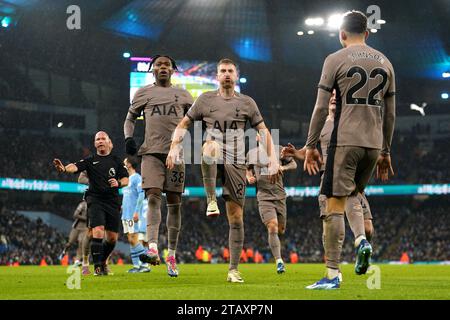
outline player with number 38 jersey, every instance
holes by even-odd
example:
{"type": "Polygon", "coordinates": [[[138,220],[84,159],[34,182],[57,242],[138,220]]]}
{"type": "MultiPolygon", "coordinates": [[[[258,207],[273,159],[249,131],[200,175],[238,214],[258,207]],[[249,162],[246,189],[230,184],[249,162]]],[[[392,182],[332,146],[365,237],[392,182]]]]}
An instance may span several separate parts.
{"type": "Polygon", "coordinates": [[[155,79],[155,83],[141,88],[135,94],[124,124],[124,134],[127,154],[134,155],[137,151],[137,147],[133,138],[135,123],[138,116],[143,112],[145,121],[145,134],[144,141],[139,150],[138,154],[142,156],[141,170],[142,176],[142,187],[145,191],[148,201],[147,226],[147,235],[149,242],[149,250],[140,256],[141,261],[156,265],[160,263],[158,248],[159,227],[161,220],[161,193],[166,192],[168,212],[167,223],[169,256],[166,260],[169,276],[174,277],[178,276],[178,271],[175,259],[175,253],[178,241],[178,237],[181,226],[181,195],[184,189],[184,181],[185,165],[181,163],[169,170],[165,165],[167,155],[169,151],[173,132],[179,122],[193,103],[193,99],[189,92],[181,88],[173,86],[171,82],[171,76],[177,68],[175,60],[168,56],[153,56],[150,67],[155,79]]]}

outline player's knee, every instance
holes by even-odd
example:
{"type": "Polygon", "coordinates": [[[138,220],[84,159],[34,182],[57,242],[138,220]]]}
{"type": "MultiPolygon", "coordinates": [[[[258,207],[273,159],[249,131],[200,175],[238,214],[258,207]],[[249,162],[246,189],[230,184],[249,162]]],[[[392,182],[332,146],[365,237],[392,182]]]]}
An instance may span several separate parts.
{"type": "Polygon", "coordinates": [[[161,193],[162,193],[160,189],[158,188],[150,188],[145,190],[145,193],[148,199],[149,198],[155,196],[161,198],[161,193]]]}
{"type": "Polygon", "coordinates": [[[236,208],[232,210],[229,210],[229,216],[230,216],[236,219],[242,219],[243,217],[242,210],[238,209],[240,208],[236,208]]]}
{"type": "Polygon", "coordinates": [[[238,219],[242,220],[243,214],[243,209],[241,205],[231,200],[232,201],[226,201],[226,210],[228,218],[234,219],[238,219]]]}
{"type": "Polygon", "coordinates": [[[227,215],[229,223],[243,223],[243,219],[242,212],[240,212],[237,210],[235,211],[231,211],[227,212],[227,215]]]}
{"type": "Polygon", "coordinates": [[[230,224],[243,224],[243,221],[242,216],[241,216],[235,215],[237,216],[228,216],[228,220],[230,224]]]}
{"type": "Polygon", "coordinates": [[[323,234],[324,240],[326,236],[325,235],[329,233],[331,230],[329,229],[334,229],[333,234],[337,235],[337,239],[336,239],[341,246],[343,242],[345,237],[345,226],[344,228],[340,228],[338,227],[340,223],[341,219],[344,219],[343,215],[345,214],[343,213],[331,213],[326,215],[323,221],[324,221],[324,230],[323,234]]]}
{"type": "MultiPolygon", "coordinates": [[[[161,202],[161,193],[159,189],[156,190],[159,190],[159,193],[153,192],[149,192],[147,195],[148,199],[148,203],[149,207],[151,207],[160,206],[161,202]]],[[[150,190],[152,190],[151,188],[150,190]]]]}
{"type": "Polygon", "coordinates": [[[92,229],[92,234],[93,238],[102,238],[104,237],[105,229],[104,231],[104,226],[99,226],[92,229]]]}
{"type": "Polygon", "coordinates": [[[167,198],[167,203],[170,204],[177,204],[181,203],[181,193],[169,192],[166,194],[167,198]]]}
{"type": "Polygon", "coordinates": [[[279,232],[278,223],[276,221],[272,220],[270,220],[266,225],[269,233],[277,233],[279,232]]]}
{"type": "Polygon", "coordinates": [[[328,213],[324,216],[323,221],[324,233],[327,226],[327,224],[332,223],[336,220],[334,219],[339,219],[344,216],[344,213],[335,212],[333,213],[328,213]]]}
{"type": "Polygon", "coordinates": [[[347,197],[329,197],[331,198],[327,198],[326,209],[327,214],[331,213],[335,213],[344,214],[345,210],[346,202],[347,197]]]}
{"type": "Polygon", "coordinates": [[[216,141],[210,140],[211,141],[206,141],[203,145],[202,149],[202,153],[203,157],[208,158],[214,159],[218,159],[220,154],[220,146],[216,141]]]}
{"type": "Polygon", "coordinates": [[[220,145],[215,141],[206,141],[203,146],[202,151],[202,162],[208,165],[212,165],[217,164],[221,154],[220,149],[220,145]]]}

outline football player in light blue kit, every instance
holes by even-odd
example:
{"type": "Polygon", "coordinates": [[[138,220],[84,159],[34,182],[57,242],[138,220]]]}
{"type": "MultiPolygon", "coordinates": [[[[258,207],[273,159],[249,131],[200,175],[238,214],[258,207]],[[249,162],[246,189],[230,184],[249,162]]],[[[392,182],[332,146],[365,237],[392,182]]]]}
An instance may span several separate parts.
{"type": "Polygon", "coordinates": [[[135,172],[139,162],[133,157],[129,157],[124,160],[124,164],[129,174],[129,182],[128,186],[123,188],[122,215],[122,221],[124,232],[127,236],[130,244],[131,258],[134,267],[128,271],[129,273],[150,272],[148,264],[140,264],[139,255],[145,253],[145,249],[139,240],[139,234],[138,222],[141,218],[144,199],[144,192],[142,189],[142,179],[139,173],[135,172]]]}

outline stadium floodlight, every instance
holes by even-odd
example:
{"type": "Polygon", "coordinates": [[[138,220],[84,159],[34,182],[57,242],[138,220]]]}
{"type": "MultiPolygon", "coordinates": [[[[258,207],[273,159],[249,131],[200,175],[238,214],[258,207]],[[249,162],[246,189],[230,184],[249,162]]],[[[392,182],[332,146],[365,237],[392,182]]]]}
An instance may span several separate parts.
{"type": "Polygon", "coordinates": [[[382,19],[380,19],[376,20],[376,23],[379,24],[385,24],[386,22],[386,21],[382,19]]]}
{"type": "Polygon", "coordinates": [[[313,35],[314,33],[314,31],[313,30],[309,30],[307,33],[310,35],[313,35]]]}
{"type": "Polygon", "coordinates": [[[374,28],[369,30],[373,33],[377,33],[378,31],[378,30],[374,28]]]}
{"type": "Polygon", "coordinates": [[[324,19],[320,17],[316,18],[309,18],[305,20],[305,24],[308,26],[322,26],[324,23],[324,19]]]}
{"type": "Polygon", "coordinates": [[[247,79],[244,77],[243,77],[239,79],[239,82],[243,84],[247,83],[247,79]]]}
{"type": "Polygon", "coordinates": [[[443,72],[442,75],[443,78],[450,78],[450,72],[443,72]]]}
{"type": "Polygon", "coordinates": [[[304,35],[304,32],[303,31],[299,31],[298,30],[297,35],[300,36],[304,35]]]}
{"type": "Polygon", "coordinates": [[[1,21],[1,26],[5,28],[8,28],[11,22],[11,18],[7,16],[5,16],[1,21]]]}
{"type": "Polygon", "coordinates": [[[58,128],[60,128],[64,125],[63,122],[59,122],[57,125],[58,128]]]}
{"type": "Polygon", "coordinates": [[[131,54],[128,52],[124,52],[123,55],[123,57],[127,59],[131,57],[131,54]]]}
{"type": "Polygon", "coordinates": [[[441,98],[445,100],[449,98],[449,94],[447,93],[441,93],[441,98]]]}
{"type": "Polygon", "coordinates": [[[343,21],[343,14],[332,14],[328,19],[328,20],[327,24],[330,29],[339,29],[343,21]]]}

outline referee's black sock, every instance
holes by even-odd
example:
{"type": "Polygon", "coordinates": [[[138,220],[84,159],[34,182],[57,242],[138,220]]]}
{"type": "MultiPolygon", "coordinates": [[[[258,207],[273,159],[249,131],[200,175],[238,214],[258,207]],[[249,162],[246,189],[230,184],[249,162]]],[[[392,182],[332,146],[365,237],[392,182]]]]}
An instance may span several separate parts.
{"type": "Polygon", "coordinates": [[[100,267],[102,263],[104,250],[103,248],[103,244],[102,243],[103,239],[101,239],[93,238],[91,241],[91,252],[95,268],[96,267],[100,267]]]}
{"type": "Polygon", "coordinates": [[[115,248],[116,242],[109,242],[105,240],[102,245],[103,247],[103,258],[102,263],[105,264],[108,258],[114,249],[115,248]]]}

